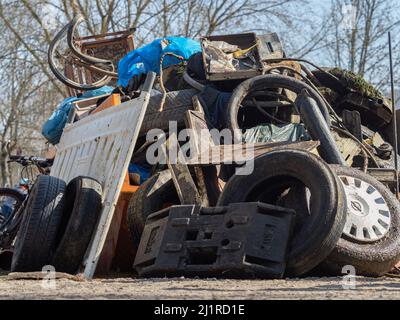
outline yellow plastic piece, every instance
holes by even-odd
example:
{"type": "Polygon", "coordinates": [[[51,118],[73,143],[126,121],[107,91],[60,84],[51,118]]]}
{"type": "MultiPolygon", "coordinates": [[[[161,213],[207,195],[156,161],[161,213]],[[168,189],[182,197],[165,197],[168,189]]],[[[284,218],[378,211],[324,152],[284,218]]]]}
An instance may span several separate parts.
{"type": "Polygon", "coordinates": [[[259,42],[259,40],[257,40],[257,42],[253,45],[250,47],[249,48],[240,50],[233,52],[233,57],[235,58],[239,58],[257,46],[259,42]]]}

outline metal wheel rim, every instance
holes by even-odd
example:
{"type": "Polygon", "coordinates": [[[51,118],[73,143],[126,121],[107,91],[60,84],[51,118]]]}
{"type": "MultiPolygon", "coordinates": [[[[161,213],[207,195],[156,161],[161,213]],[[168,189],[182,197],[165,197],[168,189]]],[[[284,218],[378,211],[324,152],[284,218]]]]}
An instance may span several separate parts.
{"type": "Polygon", "coordinates": [[[379,191],[369,183],[357,178],[345,175],[338,175],[341,181],[346,195],[347,209],[347,216],[343,234],[352,239],[365,243],[375,242],[383,238],[387,233],[391,224],[391,215],[389,207],[385,199],[379,191]]]}

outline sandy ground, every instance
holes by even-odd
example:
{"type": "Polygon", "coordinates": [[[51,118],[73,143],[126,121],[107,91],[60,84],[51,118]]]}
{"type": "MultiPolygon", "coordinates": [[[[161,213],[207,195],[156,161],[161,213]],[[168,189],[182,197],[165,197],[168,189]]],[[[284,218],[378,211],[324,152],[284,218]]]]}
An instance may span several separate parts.
{"type": "Polygon", "coordinates": [[[317,278],[274,280],[225,280],[209,279],[205,280],[195,279],[136,279],[128,277],[122,278],[96,279],[89,281],[79,281],[67,279],[55,279],[55,288],[43,286],[43,280],[10,280],[4,272],[0,277],[0,299],[375,299],[400,299],[400,279],[390,278],[382,278],[376,279],[359,277],[355,278],[355,289],[343,289],[344,282],[342,278],[317,278]]]}

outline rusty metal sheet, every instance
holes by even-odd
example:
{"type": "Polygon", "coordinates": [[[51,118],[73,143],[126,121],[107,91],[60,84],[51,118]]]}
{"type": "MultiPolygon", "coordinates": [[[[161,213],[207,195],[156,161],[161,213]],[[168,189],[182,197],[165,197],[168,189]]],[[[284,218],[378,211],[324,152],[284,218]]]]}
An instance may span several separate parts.
{"type": "Polygon", "coordinates": [[[51,175],[63,179],[66,183],[78,176],[88,176],[99,181],[103,188],[103,209],[90,246],[87,252],[87,258],[84,262],[85,266],[84,276],[88,279],[92,277],[108,231],[125,176],[134,148],[150,97],[150,90],[154,82],[155,74],[149,74],[146,80],[143,91],[139,97],[124,103],[114,108],[110,108],[85,118],[75,123],[66,125],[57,149],[57,153],[54,164],[51,170],[51,175]]]}

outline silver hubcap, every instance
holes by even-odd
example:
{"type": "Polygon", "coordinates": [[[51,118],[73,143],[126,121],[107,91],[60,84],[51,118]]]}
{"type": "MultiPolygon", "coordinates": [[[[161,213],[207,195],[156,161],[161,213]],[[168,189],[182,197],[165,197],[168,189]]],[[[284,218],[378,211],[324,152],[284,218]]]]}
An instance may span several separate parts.
{"type": "Polygon", "coordinates": [[[391,217],[389,208],[384,198],[378,190],[368,183],[357,178],[344,175],[339,175],[345,191],[347,204],[347,215],[346,222],[343,233],[347,236],[362,242],[373,242],[383,238],[389,229],[391,221],[391,217]]]}

